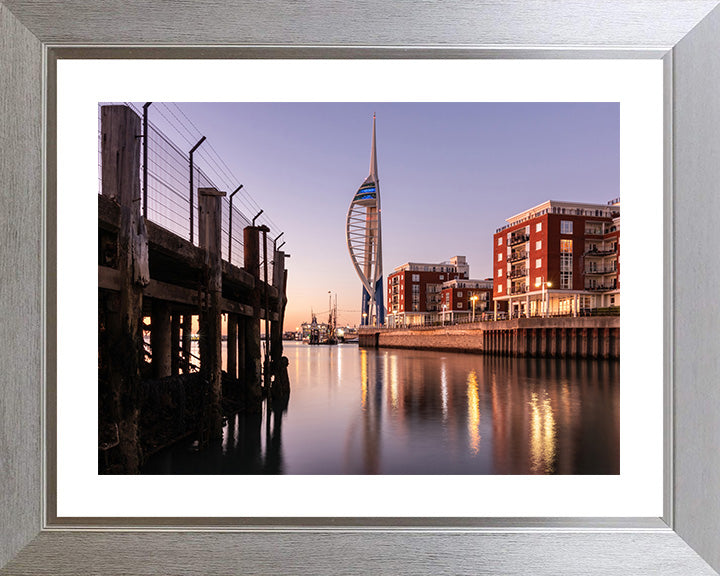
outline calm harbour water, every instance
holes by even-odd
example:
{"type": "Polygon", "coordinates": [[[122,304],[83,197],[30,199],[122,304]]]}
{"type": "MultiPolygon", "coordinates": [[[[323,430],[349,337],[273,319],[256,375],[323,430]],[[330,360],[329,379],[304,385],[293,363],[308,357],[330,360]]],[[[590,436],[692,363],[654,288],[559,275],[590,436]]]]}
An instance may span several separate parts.
{"type": "Polygon", "coordinates": [[[407,350],[357,348],[356,343],[333,346],[310,346],[297,342],[285,342],[284,355],[288,357],[291,392],[288,410],[253,415],[239,414],[230,417],[223,431],[223,440],[202,451],[194,450],[192,440],[176,444],[152,457],[143,472],[149,474],[619,474],[619,361],[502,358],[477,355],[407,350]]]}

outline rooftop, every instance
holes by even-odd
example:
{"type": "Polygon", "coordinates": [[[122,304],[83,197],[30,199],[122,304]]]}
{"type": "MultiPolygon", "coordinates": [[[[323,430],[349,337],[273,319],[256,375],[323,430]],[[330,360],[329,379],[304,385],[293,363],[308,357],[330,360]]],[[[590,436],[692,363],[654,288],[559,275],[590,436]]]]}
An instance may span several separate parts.
{"type": "Polygon", "coordinates": [[[513,226],[548,213],[613,218],[619,215],[620,206],[619,205],[620,199],[618,198],[605,204],[585,203],[572,202],[549,200],[513,216],[507,219],[508,224],[496,230],[496,233],[513,226]]]}

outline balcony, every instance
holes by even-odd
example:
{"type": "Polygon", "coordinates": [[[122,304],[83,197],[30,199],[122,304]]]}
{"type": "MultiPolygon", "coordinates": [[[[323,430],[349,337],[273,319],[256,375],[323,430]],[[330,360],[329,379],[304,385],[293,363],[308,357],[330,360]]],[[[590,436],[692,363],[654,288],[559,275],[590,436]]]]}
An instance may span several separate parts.
{"type": "Polygon", "coordinates": [[[510,278],[512,279],[523,278],[527,276],[527,269],[524,267],[520,268],[519,268],[511,270],[510,274],[510,278]]]}
{"type": "Polygon", "coordinates": [[[617,273],[617,269],[612,267],[600,267],[596,268],[590,268],[585,270],[584,273],[587,275],[598,275],[613,274],[617,273]]]}
{"type": "Polygon", "coordinates": [[[617,288],[617,282],[613,282],[609,284],[605,284],[587,285],[585,286],[585,290],[590,291],[594,291],[598,292],[607,291],[613,290],[617,288]]]}
{"type": "Polygon", "coordinates": [[[585,252],[584,255],[587,257],[603,257],[611,255],[616,254],[617,250],[616,248],[612,248],[601,250],[596,248],[585,252]]]}
{"type": "Polygon", "coordinates": [[[517,285],[513,285],[511,288],[510,294],[512,295],[519,294],[523,294],[528,292],[528,287],[524,284],[521,284],[517,285]]]}
{"type": "Polygon", "coordinates": [[[527,259],[528,257],[528,252],[524,250],[520,250],[512,253],[511,254],[508,258],[508,262],[512,263],[515,262],[527,259]]]}
{"type": "Polygon", "coordinates": [[[586,227],[585,230],[585,235],[600,236],[604,235],[604,231],[602,227],[586,227]]]}
{"type": "Polygon", "coordinates": [[[525,233],[516,234],[511,236],[508,243],[510,247],[512,246],[528,242],[529,240],[529,234],[525,233]]]}

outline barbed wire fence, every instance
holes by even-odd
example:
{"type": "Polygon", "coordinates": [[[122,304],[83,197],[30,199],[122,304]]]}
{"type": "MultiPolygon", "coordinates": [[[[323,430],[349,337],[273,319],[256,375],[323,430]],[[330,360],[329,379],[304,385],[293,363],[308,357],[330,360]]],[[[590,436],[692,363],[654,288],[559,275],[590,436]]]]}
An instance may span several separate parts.
{"type": "MultiPolygon", "coordinates": [[[[259,205],[218,153],[197,127],[176,103],[148,103],[148,116],[157,114],[174,133],[172,138],[161,130],[156,123],[148,120],[143,146],[147,145],[147,168],[141,153],[140,187],[145,190],[144,174],[147,174],[147,202],[143,201],[143,212],[149,220],[198,245],[198,219],[196,215],[198,204],[198,188],[210,187],[226,192],[222,205],[222,237],[221,244],[222,258],[235,266],[242,267],[244,263],[243,229],[257,217],[257,224],[268,226],[268,259],[272,258],[274,243],[281,233],[280,229],[259,205]]],[[[102,193],[102,168],[100,115],[102,105],[127,105],[143,119],[143,107],[131,102],[105,102],[98,105],[98,193],[102,193]]],[[[261,270],[264,264],[263,253],[261,249],[260,260],[261,270]]]]}

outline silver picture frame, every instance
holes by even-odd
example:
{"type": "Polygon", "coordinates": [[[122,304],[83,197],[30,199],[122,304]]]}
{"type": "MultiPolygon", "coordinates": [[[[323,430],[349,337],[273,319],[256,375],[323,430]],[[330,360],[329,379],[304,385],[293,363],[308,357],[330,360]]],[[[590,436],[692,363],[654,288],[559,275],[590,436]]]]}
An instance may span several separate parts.
{"type": "Polygon", "coordinates": [[[0,367],[0,574],[375,574],[643,574],[711,575],[720,570],[720,387],[717,383],[720,349],[714,328],[720,324],[720,273],[712,247],[720,227],[720,0],[634,0],[598,3],[593,1],[459,0],[453,3],[402,1],[390,3],[310,0],[300,3],[207,0],[203,3],[90,0],[39,3],[32,0],[0,0],[0,367]],[[54,408],[55,220],[54,70],[59,58],[662,58],[665,74],[664,284],[652,288],[664,291],[665,461],[664,513],[661,518],[429,518],[89,519],[58,518],[55,512],[54,408]]]}

